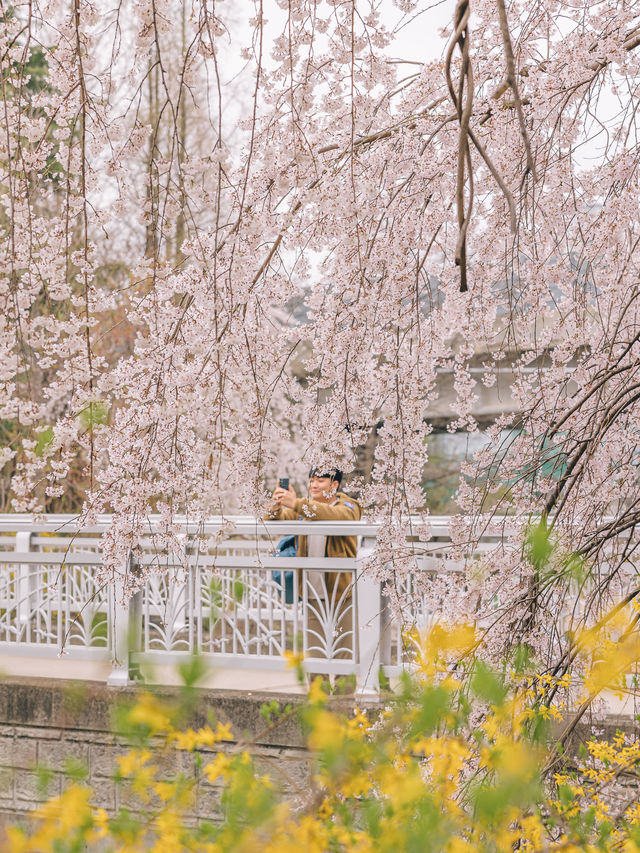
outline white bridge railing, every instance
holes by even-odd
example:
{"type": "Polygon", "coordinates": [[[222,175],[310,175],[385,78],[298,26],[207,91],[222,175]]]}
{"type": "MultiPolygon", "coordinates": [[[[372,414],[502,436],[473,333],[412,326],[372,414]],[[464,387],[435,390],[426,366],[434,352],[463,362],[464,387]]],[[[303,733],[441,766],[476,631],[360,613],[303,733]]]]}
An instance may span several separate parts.
{"type": "MultiPolygon", "coordinates": [[[[377,691],[380,671],[392,678],[412,659],[399,623],[391,616],[380,584],[361,571],[375,544],[378,526],[364,522],[265,522],[246,517],[215,519],[198,527],[184,523],[180,553],[165,553],[154,548],[154,522],[139,543],[139,556],[123,569],[122,579],[107,585],[100,581],[101,536],[112,520],[103,515],[95,526],[79,526],[74,516],[51,516],[35,523],[29,515],[0,515],[0,655],[26,655],[42,658],[64,655],[72,659],[110,662],[109,684],[128,684],[140,662],[167,664],[194,653],[204,655],[215,667],[262,670],[286,668],[285,652],[303,655],[306,671],[356,677],[360,693],[377,691]],[[273,556],[279,539],[289,534],[358,535],[359,549],[356,559],[304,559],[273,556]],[[141,572],[147,579],[127,602],[123,595],[125,572],[141,572]],[[220,535],[232,521],[234,531],[220,535]]],[[[448,518],[433,518],[430,541],[407,543],[416,551],[419,574],[463,570],[464,560],[447,560],[448,518]]],[[[422,628],[436,615],[427,611],[423,598],[416,593],[405,621],[422,628]]],[[[496,547],[496,539],[489,536],[469,558],[496,547]]],[[[411,575],[402,582],[410,588],[417,580],[411,575]]]]}

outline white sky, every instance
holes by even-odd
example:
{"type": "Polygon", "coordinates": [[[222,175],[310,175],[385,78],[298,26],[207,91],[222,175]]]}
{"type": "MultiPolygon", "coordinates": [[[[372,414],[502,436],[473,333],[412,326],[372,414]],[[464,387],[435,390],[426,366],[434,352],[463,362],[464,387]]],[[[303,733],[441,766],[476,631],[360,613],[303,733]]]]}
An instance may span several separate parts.
{"type": "MultiPolygon", "coordinates": [[[[441,29],[451,23],[455,7],[455,0],[437,0],[416,18],[405,18],[391,0],[380,0],[375,4],[385,25],[390,31],[398,27],[396,40],[389,51],[390,58],[422,62],[436,59],[445,53],[446,41],[440,34],[441,29]]],[[[238,75],[243,82],[242,88],[246,91],[252,89],[253,79],[245,75],[246,64],[240,55],[240,48],[250,46],[251,32],[247,22],[255,12],[254,0],[234,0],[233,14],[236,20],[231,43],[224,51],[222,62],[225,80],[230,80],[238,75]]],[[[264,46],[265,50],[264,60],[268,66],[271,41],[283,31],[287,18],[287,12],[278,6],[276,0],[264,0],[263,8],[266,21],[264,46]]],[[[358,6],[364,14],[371,6],[370,0],[358,0],[358,6]]]]}

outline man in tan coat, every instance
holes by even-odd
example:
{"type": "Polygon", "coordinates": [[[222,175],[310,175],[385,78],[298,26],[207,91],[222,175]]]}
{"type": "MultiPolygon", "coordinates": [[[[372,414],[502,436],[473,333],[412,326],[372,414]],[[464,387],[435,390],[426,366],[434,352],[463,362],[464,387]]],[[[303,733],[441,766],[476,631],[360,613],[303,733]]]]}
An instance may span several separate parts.
{"type": "MultiPolygon", "coordinates": [[[[323,573],[310,570],[307,574],[310,607],[307,617],[307,648],[317,649],[325,645],[328,656],[339,657],[350,656],[353,648],[352,624],[353,620],[353,599],[351,588],[353,577],[351,572],[339,572],[323,573]],[[333,614],[334,629],[338,634],[338,647],[326,634],[331,621],[331,612],[336,606],[340,612],[333,614]],[[340,635],[344,636],[344,642],[340,643],[340,635]]],[[[291,485],[287,490],[278,486],[273,495],[273,500],[266,517],[273,520],[328,521],[358,521],[363,513],[358,502],[339,490],[343,473],[337,470],[327,472],[311,469],[309,476],[309,496],[299,499],[291,485]]],[[[357,551],[357,536],[297,536],[297,556],[304,557],[354,558],[357,551]]],[[[303,591],[303,576],[299,570],[299,590],[303,591]]]]}

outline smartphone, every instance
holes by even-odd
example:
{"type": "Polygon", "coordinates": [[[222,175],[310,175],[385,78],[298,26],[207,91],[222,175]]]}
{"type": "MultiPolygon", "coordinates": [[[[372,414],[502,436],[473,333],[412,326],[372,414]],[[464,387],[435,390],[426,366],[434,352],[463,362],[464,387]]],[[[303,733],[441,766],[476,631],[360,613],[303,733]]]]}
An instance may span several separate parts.
{"type": "Polygon", "coordinates": [[[287,478],[279,478],[278,483],[279,487],[283,489],[288,490],[289,488],[290,478],[286,477],[287,478]]]}

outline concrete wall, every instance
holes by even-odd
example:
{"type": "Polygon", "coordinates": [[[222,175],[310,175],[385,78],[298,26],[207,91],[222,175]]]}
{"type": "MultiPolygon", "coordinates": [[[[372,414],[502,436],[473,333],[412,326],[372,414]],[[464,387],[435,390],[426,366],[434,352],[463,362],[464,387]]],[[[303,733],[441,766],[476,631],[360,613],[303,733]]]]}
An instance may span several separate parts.
{"type": "MultiPolygon", "coordinates": [[[[29,812],[48,797],[60,793],[68,778],[64,770],[70,758],[86,766],[89,782],[95,790],[94,802],[112,813],[122,805],[135,809],[136,802],[119,802],[121,794],[111,777],[116,769],[116,756],[126,753],[126,745],[111,729],[111,710],[114,700],[132,700],[135,696],[135,688],[110,688],[95,682],[79,687],[77,683],[48,679],[8,678],[0,682],[0,825],[27,817],[29,812]],[[39,783],[38,767],[48,768],[51,780],[46,794],[39,783]]],[[[274,781],[287,791],[304,790],[310,770],[308,754],[304,748],[301,730],[296,719],[291,719],[270,730],[260,712],[262,704],[276,699],[294,706],[301,704],[301,697],[241,691],[202,690],[190,725],[200,726],[205,723],[208,711],[213,711],[217,719],[231,724],[232,731],[253,741],[249,749],[261,770],[267,770],[274,781]]],[[[191,819],[219,817],[219,790],[200,776],[193,754],[185,752],[173,755],[177,763],[171,766],[161,754],[154,762],[165,761],[167,773],[182,771],[185,775],[197,778],[197,792],[191,819]]],[[[160,688],[162,696],[176,695],[172,688],[160,688]]]]}

